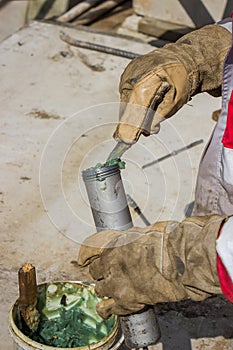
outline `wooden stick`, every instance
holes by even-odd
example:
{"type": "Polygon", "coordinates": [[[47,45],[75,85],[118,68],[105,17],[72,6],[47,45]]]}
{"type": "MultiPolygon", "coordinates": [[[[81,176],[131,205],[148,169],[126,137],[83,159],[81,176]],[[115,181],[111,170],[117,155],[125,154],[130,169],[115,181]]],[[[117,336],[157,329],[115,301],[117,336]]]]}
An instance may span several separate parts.
{"type": "Polygon", "coordinates": [[[19,297],[18,301],[21,314],[27,326],[32,330],[36,330],[38,326],[39,322],[39,314],[36,309],[37,299],[37,292],[36,273],[35,268],[31,263],[26,263],[19,269],[18,273],[19,293],[19,297]]]}
{"type": "Polygon", "coordinates": [[[19,281],[19,300],[21,305],[26,306],[31,305],[35,305],[35,303],[37,299],[37,292],[36,275],[35,268],[32,264],[28,263],[26,263],[20,268],[18,273],[19,281]]]}
{"type": "Polygon", "coordinates": [[[100,17],[114,8],[118,6],[122,3],[127,1],[129,0],[107,0],[102,3],[94,8],[90,10],[79,18],[78,20],[73,22],[72,24],[77,25],[85,25],[95,21],[96,20],[100,18],[100,17]]]}
{"type": "Polygon", "coordinates": [[[95,6],[103,0],[86,0],[84,1],[83,1],[72,8],[67,12],[61,16],[57,18],[57,21],[62,22],[68,22],[79,16],[91,8],[95,6]]]}

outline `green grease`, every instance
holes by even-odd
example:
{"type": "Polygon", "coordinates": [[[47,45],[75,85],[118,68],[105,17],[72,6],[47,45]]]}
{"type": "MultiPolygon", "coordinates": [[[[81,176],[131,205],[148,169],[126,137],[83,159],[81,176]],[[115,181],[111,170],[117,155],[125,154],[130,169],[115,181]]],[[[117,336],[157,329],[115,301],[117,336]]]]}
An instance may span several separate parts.
{"type": "Polygon", "coordinates": [[[119,167],[119,169],[125,169],[125,162],[123,161],[119,158],[114,158],[116,159],[111,159],[106,162],[103,166],[107,167],[106,166],[118,165],[119,167]]]}
{"type": "MultiPolygon", "coordinates": [[[[83,286],[72,283],[54,283],[47,286],[38,291],[38,302],[37,306],[41,316],[39,325],[37,331],[29,334],[29,330],[21,329],[22,332],[33,340],[45,345],[61,348],[71,348],[85,346],[95,343],[107,336],[114,326],[115,320],[114,315],[107,320],[103,320],[96,312],[96,305],[100,300],[95,294],[92,286],[83,286]]],[[[22,325],[18,324],[19,328],[22,328],[22,325]]]]}
{"type": "Polygon", "coordinates": [[[103,185],[103,187],[101,187],[101,190],[104,191],[107,189],[107,185],[106,180],[103,185]]]}
{"type": "MultiPolygon", "coordinates": [[[[88,168],[87,171],[91,171],[95,172],[98,169],[103,169],[111,166],[118,165],[118,166],[120,170],[125,169],[125,162],[123,161],[119,158],[114,158],[116,159],[111,159],[104,163],[98,163],[93,167],[88,168]]],[[[106,176],[99,176],[98,174],[98,178],[97,176],[96,180],[101,182],[105,180],[106,178],[106,176]]],[[[107,188],[103,188],[104,191],[107,188]]]]}
{"type": "Polygon", "coordinates": [[[125,169],[125,162],[123,161],[119,158],[114,158],[116,159],[108,160],[107,162],[103,163],[97,163],[94,167],[90,167],[90,168],[86,170],[91,170],[96,171],[94,170],[100,169],[111,166],[116,165],[118,165],[119,169],[125,169]]]}

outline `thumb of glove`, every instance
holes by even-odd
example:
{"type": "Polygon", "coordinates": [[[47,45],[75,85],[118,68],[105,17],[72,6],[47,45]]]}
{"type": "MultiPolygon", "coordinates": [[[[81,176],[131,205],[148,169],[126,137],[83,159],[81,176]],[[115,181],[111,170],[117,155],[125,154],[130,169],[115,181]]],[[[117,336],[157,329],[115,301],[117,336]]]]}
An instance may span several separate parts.
{"type": "Polygon", "coordinates": [[[123,316],[124,315],[128,315],[133,312],[136,312],[141,309],[146,305],[142,304],[139,304],[139,307],[132,307],[130,312],[127,306],[125,309],[124,307],[119,305],[113,298],[109,298],[105,300],[103,300],[97,304],[96,309],[97,313],[104,319],[106,319],[112,315],[119,315],[123,316]]]}
{"type": "Polygon", "coordinates": [[[97,313],[104,319],[106,319],[111,316],[114,312],[113,311],[116,305],[114,299],[110,298],[109,299],[103,300],[97,304],[96,309],[97,313]]]}

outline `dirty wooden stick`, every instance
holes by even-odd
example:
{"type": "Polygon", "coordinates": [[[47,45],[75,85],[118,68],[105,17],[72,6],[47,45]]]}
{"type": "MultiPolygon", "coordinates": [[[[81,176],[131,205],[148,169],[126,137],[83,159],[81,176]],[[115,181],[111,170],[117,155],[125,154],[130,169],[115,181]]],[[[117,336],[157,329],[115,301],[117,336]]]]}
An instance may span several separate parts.
{"type": "Polygon", "coordinates": [[[36,275],[35,268],[32,264],[26,263],[20,268],[18,273],[19,281],[19,298],[20,304],[24,306],[33,305],[35,304],[37,298],[37,294],[36,275]]]}
{"type": "Polygon", "coordinates": [[[101,16],[110,11],[121,4],[122,3],[128,1],[126,0],[107,0],[102,3],[94,8],[90,9],[88,12],[83,15],[76,21],[73,22],[74,25],[85,25],[90,23],[93,22],[101,17],[101,16]]]}
{"type": "Polygon", "coordinates": [[[19,294],[19,305],[22,316],[25,322],[30,329],[34,329],[37,328],[39,320],[39,316],[36,309],[37,297],[37,292],[36,273],[35,268],[31,263],[26,263],[20,268],[18,272],[19,294]]]}
{"type": "Polygon", "coordinates": [[[72,21],[75,18],[81,15],[94,6],[95,6],[104,0],[85,0],[87,1],[83,1],[72,8],[67,12],[61,16],[57,18],[57,21],[65,23],[66,22],[72,21]]]}

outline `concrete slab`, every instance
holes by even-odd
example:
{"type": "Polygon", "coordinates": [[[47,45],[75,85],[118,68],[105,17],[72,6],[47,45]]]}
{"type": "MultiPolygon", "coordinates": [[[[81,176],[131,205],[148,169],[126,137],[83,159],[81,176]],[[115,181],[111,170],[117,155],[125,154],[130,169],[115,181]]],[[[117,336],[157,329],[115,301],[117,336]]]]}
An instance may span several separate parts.
{"type": "MultiPolygon", "coordinates": [[[[61,29],[78,39],[89,41],[137,52],[143,54],[152,49],[148,44],[115,36],[102,35],[46,23],[33,22],[29,26],[16,33],[0,44],[1,94],[1,150],[0,157],[2,178],[0,191],[1,199],[1,221],[0,298],[1,342],[6,350],[13,349],[7,328],[9,307],[17,299],[17,270],[24,262],[31,262],[37,267],[38,281],[87,279],[87,272],[79,270],[71,261],[75,260],[80,241],[95,230],[80,175],[81,170],[98,162],[104,161],[115,144],[111,136],[117,121],[119,104],[118,85],[119,77],[127,63],[127,59],[70,47],[59,39],[59,33],[61,29]]],[[[193,193],[199,160],[203,149],[215,124],[211,119],[211,112],[220,107],[220,100],[204,94],[195,98],[172,119],[164,123],[158,136],[143,139],[123,156],[128,166],[122,174],[126,190],[137,201],[144,213],[151,222],[160,219],[183,219],[186,205],[194,199],[193,193]],[[203,139],[204,143],[152,167],[142,170],[142,165],[167,153],[199,139],[203,139]]],[[[215,349],[201,344],[208,343],[208,338],[195,340],[193,349],[215,349]]],[[[218,349],[227,349],[230,340],[221,342],[211,339],[218,349]]],[[[132,213],[136,225],[143,226],[139,218],[132,213]]],[[[161,344],[155,348],[161,349],[161,344]]]]}
{"type": "Polygon", "coordinates": [[[0,5],[0,40],[2,40],[16,31],[20,28],[24,26],[25,22],[26,13],[28,4],[28,0],[22,0],[20,1],[12,1],[6,2],[2,5],[3,1],[0,5]]]}

